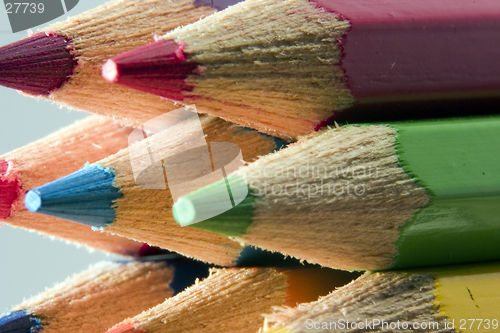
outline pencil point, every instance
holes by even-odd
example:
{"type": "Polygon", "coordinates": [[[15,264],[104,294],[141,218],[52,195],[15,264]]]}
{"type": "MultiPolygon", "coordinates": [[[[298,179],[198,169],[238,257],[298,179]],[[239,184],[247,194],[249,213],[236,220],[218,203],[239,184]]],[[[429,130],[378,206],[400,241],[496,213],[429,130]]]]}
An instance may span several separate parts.
{"type": "Polygon", "coordinates": [[[122,196],[118,189],[113,184],[115,176],[111,170],[101,168],[94,166],[86,167],[70,175],[32,190],[28,192],[25,198],[25,205],[27,209],[33,212],[41,213],[96,227],[103,227],[113,222],[116,216],[113,206],[115,200],[122,196]]]}
{"type": "Polygon", "coordinates": [[[195,207],[193,203],[190,199],[185,197],[181,197],[172,207],[174,217],[177,222],[182,226],[186,226],[192,224],[195,220],[196,215],[196,211],[195,207]]]}
{"type": "Polygon", "coordinates": [[[36,95],[49,95],[52,91],[61,87],[71,76],[78,61],[74,59],[72,46],[66,37],[51,33],[41,33],[36,33],[31,36],[21,40],[4,46],[0,48],[0,85],[22,91],[29,94],[36,95]]]}
{"type": "Polygon", "coordinates": [[[31,190],[26,194],[25,199],[25,205],[27,209],[33,212],[37,212],[41,209],[42,203],[42,201],[40,195],[37,191],[33,190],[31,190]]]}
{"type": "Polygon", "coordinates": [[[131,323],[121,323],[114,326],[105,333],[147,333],[143,331],[134,327],[135,326],[131,323]]]}
{"type": "Polygon", "coordinates": [[[20,333],[24,333],[37,332],[43,329],[40,320],[36,316],[29,314],[24,310],[20,310],[18,311],[10,312],[0,318],[0,333],[13,333],[11,332],[20,333]]]}
{"type": "Polygon", "coordinates": [[[193,86],[186,82],[189,75],[192,75],[198,66],[196,63],[187,61],[184,52],[185,43],[181,42],[177,43],[172,40],[159,40],[116,56],[107,61],[102,68],[102,75],[105,80],[111,83],[116,83],[130,88],[175,100],[181,100],[185,99],[184,92],[189,92],[193,90],[193,86]]]}
{"type": "Polygon", "coordinates": [[[12,206],[19,196],[21,191],[19,182],[17,181],[17,177],[13,176],[7,177],[8,161],[0,161],[0,219],[6,218],[10,216],[12,211],[12,206]]]}
{"type": "Polygon", "coordinates": [[[111,83],[115,83],[119,81],[119,77],[117,64],[111,59],[110,59],[103,65],[102,70],[102,76],[107,82],[111,83]]]}
{"type": "Polygon", "coordinates": [[[238,175],[230,175],[230,176],[179,198],[173,206],[172,209],[174,217],[181,226],[188,226],[232,237],[236,237],[245,234],[252,221],[254,203],[254,196],[248,193],[248,186],[245,178],[238,175]],[[228,195],[232,196],[234,203],[230,201],[228,195]]]}

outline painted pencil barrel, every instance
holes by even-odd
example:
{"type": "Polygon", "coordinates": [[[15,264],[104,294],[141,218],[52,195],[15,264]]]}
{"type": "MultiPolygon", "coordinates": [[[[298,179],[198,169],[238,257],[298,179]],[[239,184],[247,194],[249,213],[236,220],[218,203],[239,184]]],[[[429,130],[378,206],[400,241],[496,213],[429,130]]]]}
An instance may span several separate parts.
{"type": "Polygon", "coordinates": [[[431,201],[427,206],[419,210],[400,230],[400,235],[396,243],[398,248],[394,268],[399,267],[418,266],[494,260],[500,259],[500,174],[497,169],[500,162],[500,122],[498,117],[473,120],[467,119],[433,122],[419,122],[417,126],[410,123],[392,125],[397,129],[396,148],[402,166],[415,180],[428,191],[431,201]]]}
{"type": "Polygon", "coordinates": [[[330,12],[341,14],[350,24],[350,28],[340,41],[343,52],[342,67],[345,71],[347,84],[352,95],[358,101],[363,101],[406,96],[407,99],[443,95],[458,97],[462,94],[478,95],[491,94],[498,94],[500,83],[498,73],[500,69],[496,60],[500,54],[491,46],[500,41],[500,10],[495,0],[460,1],[446,0],[437,2],[430,0],[417,1],[405,0],[393,1],[363,0],[354,2],[341,0],[313,0],[330,12]],[[470,41],[464,46],[463,40],[470,41]]]}

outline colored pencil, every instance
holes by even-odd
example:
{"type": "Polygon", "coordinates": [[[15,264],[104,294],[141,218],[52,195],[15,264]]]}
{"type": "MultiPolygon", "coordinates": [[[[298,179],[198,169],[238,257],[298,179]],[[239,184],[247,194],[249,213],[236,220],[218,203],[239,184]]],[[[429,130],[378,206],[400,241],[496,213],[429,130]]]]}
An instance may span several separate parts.
{"type": "Polygon", "coordinates": [[[282,253],[325,266],[351,270],[400,268],[496,260],[500,259],[500,180],[498,171],[500,144],[500,116],[492,117],[462,118],[376,125],[346,126],[322,131],[252,163],[242,172],[227,177],[226,182],[234,189],[248,186],[249,194],[237,207],[209,219],[211,211],[217,211],[217,201],[226,184],[218,182],[179,198],[173,207],[176,220],[181,224],[226,235],[247,244],[282,253]]]}
{"type": "Polygon", "coordinates": [[[460,1],[366,0],[357,1],[337,0],[294,0],[284,1],[262,0],[247,0],[185,27],[180,27],[164,35],[157,41],[113,58],[103,67],[103,77],[111,82],[197,106],[199,111],[257,129],[275,136],[292,137],[307,134],[332,120],[338,112],[357,103],[393,100],[443,99],[469,96],[498,95],[500,91],[499,63],[500,51],[492,45],[500,43],[500,8],[495,0],[460,1]]]}
{"type": "MultiPolygon", "coordinates": [[[[295,305],[295,299],[290,299],[290,288],[300,293],[301,286],[297,280],[289,284],[296,277],[291,277],[301,269],[279,273],[275,269],[267,268],[235,269],[213,270],[210,277],[192,286],[181,293],[167,300],[163,303],[134,317],[126,320],[110,329],[107,333],[158,333],[177,332],[181,330],[187,332],[257,332],[258,328],[262,326],[263,319],[261,314],[276,306],[288,304],[295,305]]],[[[306,270],[309,279],[306,283],[313,284],[318,283],[317,275],[319,268],[306,270]]],[[[331,280],[319,282],[331,286],[330,292],[335,286],[331,280]]],[[[335,272],[330,272],[329,277],[335,279],[335,272]]],[[[316,300],[318,295],[310,294],[316,300]]]]}
{"type": "Polygon", "coordinates": [[[174,1],[162,0],[116,0],[61,22],[51,25],[27,38],[0,48],[0,85],[16,89],[28,94],[48,99],[64,106],[104,115],[117,116],[123,123],[134,125],[177,108],[174,104],[152,95],[117,86],[108,85],[101,77],[101,66],[107,58],[153,41],[154,34],[163,34],[175,27],[193,22],[216,11],[216,7],[223,8],[233,1],[215,1],[215,5],[211,6],[211,1],[179,0],[174,1]]]}
{"type": "MultiPolygon", "coordinates": [[[[207,159],[209,170],[203,164],[203,151],[193,150],[194,156],[185,151],[190,139],[196,148],[204,142],[228,142],[237,144],[241,149],[243,159],[250,162],[260,155],[269,153],[285,144],[282,140],[273,138],[252,130],[248,130],[216,118],[202,116],[199,121],[197,114],[191,113],[194,117],[188,119],[173,127],[149,137],[109,157],[99,161],[70,175],[31,191],[26,197],[26,206],[32,211],[68,219],[75,222],[86,224],[101,230],[157,246],[201,260],[226,266],[233,264],[244,246],[224,236],[201,230],[195,231],[179,227],[173,218],[171,209],[173,202],[171,192],[175,186],[185,191],[190,187],[183,181],[189,181],[208,172],[208,176],[217,174],[212,172],[211,161],[207,159]],[[157,175],[153,166],[142,173],[146,179],[154,177],[160,183],[146,186],[141,184],[139,176],[136,181],[133,165],[146,165],[154,160],[160,168],[157,175]],[[167,173],[168,185],[164,179],[168,162],[179,174],[173,176],[167,173]],[[182,153],[186,156],[184,161],[178,161],[173,158],[182,153]]],[[[238,159],[238,154],[229,156],[229,160],[238,159]]],[[[207,150],[205,158],[209,158],[207,150]]],[[[171,117],[173,112],[166,114],[171,117]]],[[[215,146],[211,145],[212,153],[215,146]]]]}
{"type": "Polygon", "coordinates": [[[282,308],[266,316],[267,323],[262,331],[267,333],[326,332],[488,332],[499,329],[500,293],[498,286],[500,282],[500,265],[495,263],[464,266],[451,266],[432,269],[370,273],[337,290],[313,303],[303,304],[294,309],[282,308]]]}
{"type": "Polygon", "coordinates": [[[108,329],[116,323],[158,304],[174,294],[173,290],[169,286],[174,274],[173,269],[164,263],[139,262],[121,263],[103,262],[27,300],[13,308],[12,312],[0,317],[0,332],[69,332],[73,331],[101,333],[108,329]]]}
{"type": "Polygon", "coordinates": [[[120,237],[108,234],[92,231],[90,227],[66,221],[58,218],[34,214],[28,211],[23,204],[26,192],[32,189],[77,171],[87,162],[95,162],[119,151],[128,145],[128,136],[133,129],[122,127],[110,120],[99,116],[92,116],[60,130],[42,139],[0,157],[0,218],[2,222],[13,226],[35,231],[50,236],[103,251],[125,255],[138,256],[146,253],[148,249],[147,245],[120,237]]]}

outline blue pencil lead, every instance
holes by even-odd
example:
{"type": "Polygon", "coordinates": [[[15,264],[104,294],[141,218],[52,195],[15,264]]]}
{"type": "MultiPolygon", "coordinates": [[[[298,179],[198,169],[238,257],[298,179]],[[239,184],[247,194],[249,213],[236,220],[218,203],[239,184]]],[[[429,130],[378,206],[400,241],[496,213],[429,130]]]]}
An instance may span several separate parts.
{"type": "Polygon", "coordinates": [[[36,316],[29,314],[24,310],[20,310],[18,311],[10,312],[0,318],[0,333],[36,333],[42,329],[42,325],[40,321],[36,316]]]}
{"type": "Polygon", "coordinates": [[[70,175],[32,190],[27,193],[25,199],[25,206],[31,211],[61,218],[88,225],[95,227],[102,227],[114,221],[116,214],[113,207],[114,201],[122,196],[118,188],[114,187],[113,183],[115,178],[114,172],[109,169],[100,168],[96,166],[85,166],[84,168],[70,175]]]}

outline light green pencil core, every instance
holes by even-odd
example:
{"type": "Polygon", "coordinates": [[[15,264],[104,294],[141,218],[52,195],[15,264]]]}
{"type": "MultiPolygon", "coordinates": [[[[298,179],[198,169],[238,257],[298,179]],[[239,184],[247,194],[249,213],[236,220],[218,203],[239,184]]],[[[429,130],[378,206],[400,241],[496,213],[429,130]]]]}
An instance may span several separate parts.
{"type": "Polygon", "coordinates": [[[390,125],[397,129],[396,148],[401,165],[416,182],[428,190],[432,202],[417,212],[410,221],[400,229],[400,235],[396,243],[398,247],[394,268],[416,266],[437,265],[492,260],[500,258],[500,161],[500,117],[489,117],[394,124],[390,125]]]}
{"type": "Polygon", "coordinates": [[[223,207],[220,199],[223,195],[228,193],[228,184],[230,184],[234,194],[240,185],[247,187],[246,183],[240,176],[232,175],[224,179],[190,193],[180,198],[173,207],[174,217],[179,224],[183,226],[189,225],[191,227],[208,231],[232,237],[237,237],[245,234],[252,222],[254,203],[255,198],[248,189],[249,194],[238,204],[234,207],[223,207]]]}
{"type": "Polygon", "coordinates": [[[196,215],[195,208],[191,200],[184,197],[182,197],[172,206],[173,214],[175,219],[181,226],[185,226],[189,225],[193,223],[196,215]]]}

